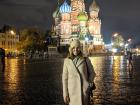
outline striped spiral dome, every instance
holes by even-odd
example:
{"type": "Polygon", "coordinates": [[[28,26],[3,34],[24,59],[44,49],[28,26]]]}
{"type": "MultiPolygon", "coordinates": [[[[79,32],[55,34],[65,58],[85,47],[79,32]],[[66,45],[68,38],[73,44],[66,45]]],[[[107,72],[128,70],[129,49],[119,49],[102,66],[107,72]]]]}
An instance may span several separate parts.
{"type": "Polygon", "coordinates": [[[60,13],[70,13],[71,11],[71,7],[67,4],[66,0],[65,1],[60,7],[60,13]]]}

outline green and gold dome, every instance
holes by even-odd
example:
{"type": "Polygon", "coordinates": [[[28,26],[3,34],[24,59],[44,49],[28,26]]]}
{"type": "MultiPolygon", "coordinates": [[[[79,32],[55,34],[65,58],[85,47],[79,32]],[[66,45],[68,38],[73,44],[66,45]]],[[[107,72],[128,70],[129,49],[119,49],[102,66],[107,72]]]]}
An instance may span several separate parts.
{"type": "Polygon", "coordinates": [[[87,21],[88,19],[88,17],[86,13],[84,12],[80,12],[77,17],[78,20],[81,21],[87,21]]]}

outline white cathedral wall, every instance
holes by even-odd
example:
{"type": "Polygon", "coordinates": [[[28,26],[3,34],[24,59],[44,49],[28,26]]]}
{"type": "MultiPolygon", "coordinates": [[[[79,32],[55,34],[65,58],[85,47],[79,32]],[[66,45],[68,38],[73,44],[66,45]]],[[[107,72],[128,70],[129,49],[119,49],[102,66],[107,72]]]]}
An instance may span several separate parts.
{"type": "Polygon", "coordinates": [[[61,29],[60,27],[61,34],[61,38],[63,38],[63,40],[68,40],[66,39],[70,38],[71,32],[71,22],[69,21],[62,21],[60,25],[61,29]]]}
{"type": "Polygon", "coordinates": [[[62,17],[62,21],[69,21],[70,19],[70,14],[68,13],[64,13],[60,16],[62,17]]]}
{"type": "Polygon", "coordinates": [[[94,35],[95,33],[95,35],[100,34],[101,34],[100,30],[101,26],[101,24],[99,20],[98,19],[95,21],[92,19],[90,19],[88,24],[89,28],[88,26],[89,30],[89,32],[94,35]]]}

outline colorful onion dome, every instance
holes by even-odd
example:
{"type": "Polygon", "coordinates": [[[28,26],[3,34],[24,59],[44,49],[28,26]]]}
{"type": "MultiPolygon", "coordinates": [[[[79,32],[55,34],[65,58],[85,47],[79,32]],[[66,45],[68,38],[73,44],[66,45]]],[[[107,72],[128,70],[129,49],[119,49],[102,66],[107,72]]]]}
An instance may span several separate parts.
{"type": "Polygon", "coordinates": [[[99,6],[98,6],[96,1],[94,0],[90,6],[89,9],[90,13],[92,11],[99,11],[99,6]]]}
{"type": "Polygon", "coordinates": [[[88,19],[88,17],[86,13],[84,12],[80,12],[77,17],[79,21],[87,21],[88,19]]]}
{"type": "Polygon", "coordinates": [[[66,1],[66,0],[65,1],[60,7],[60,13],[70,13],[71,11],[71,6],[68,5],[66,1]]]}
{"type": "Polygon", "coordinates": [[[53,13],[53,18],[59,18],[60,16],[59,8],[57,8],[53,13]]]}

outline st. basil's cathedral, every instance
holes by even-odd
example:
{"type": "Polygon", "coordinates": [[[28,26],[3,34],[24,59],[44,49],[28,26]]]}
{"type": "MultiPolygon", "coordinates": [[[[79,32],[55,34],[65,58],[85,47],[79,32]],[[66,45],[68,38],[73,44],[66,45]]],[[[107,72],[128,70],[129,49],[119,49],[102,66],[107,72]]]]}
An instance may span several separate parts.
{"type": "Polygon", "coordinates": [[[93,0],[93,1],[89,7],[89,13],[87,13],[85,8],[85,4],[84,0],[70,0],[70,3],[72,4],[69,5],[66,0],[62,3],[63,4],[59,6],[59,0],[58,2],[58,6],[56,10],[54,11],[53,15],[54,21],[55,19],[54,30],[56,34],[60,39],[60,46],[64,46],[69,45],[70,41],[73,40],[78,39],[81,41],[83,48],[83,50],[87,50],[89,53],[96,52],[102,52],[104,48],[104,44],[103,39],[101,32],[101,21],[98,16],[100,8],[99,7],[97,4],[96,0],[93,0]]]}

